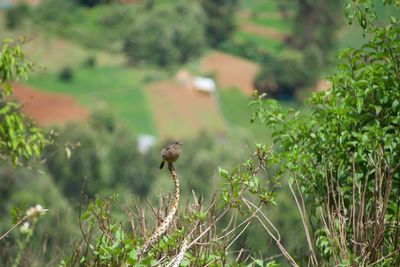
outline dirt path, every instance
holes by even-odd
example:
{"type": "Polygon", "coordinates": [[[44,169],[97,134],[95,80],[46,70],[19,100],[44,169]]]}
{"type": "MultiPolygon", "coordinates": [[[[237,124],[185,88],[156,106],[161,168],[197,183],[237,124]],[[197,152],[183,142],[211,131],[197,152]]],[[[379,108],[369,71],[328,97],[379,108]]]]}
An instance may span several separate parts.
{"type": "Polygon", "coordinates": [[[58,93],[53,93],[36,90],[24,84],[17,83],[13,84],[14,96],[18,102],[22,104],[22,112],[33,119],[35,121],[41,126],[64,125],[69,122],[74,121],[83,121],[88,117],[89,113],[85,108],[79,105],[73,97],[58,93]]]}

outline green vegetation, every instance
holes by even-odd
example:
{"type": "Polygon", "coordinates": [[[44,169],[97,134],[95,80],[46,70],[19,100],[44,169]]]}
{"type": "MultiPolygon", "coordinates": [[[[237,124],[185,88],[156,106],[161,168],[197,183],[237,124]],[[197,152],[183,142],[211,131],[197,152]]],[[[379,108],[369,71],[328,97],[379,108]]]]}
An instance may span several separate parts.
{"type": "Polygon", "coordinates": [[[277,39],[276,37],[270,36],[266,33],[257,33],[249,32],[241,28],[242,25],[253,25],[262,31],[264,29],[266,32],[271,29],[286,35],[290,37],[292,25],[292,18],[287,18],[285,12],[289,9],[288,2],[278,4],[276,1],[255,1],[241,1],[239,6],[240,6],[236,19],[237,29],[233,33],[231,38],[220,44],[218,48],[229,53],[249,59],[260,63],[264,62],[265,55],[276,53],[287,48],[286,43],[277,39]]]}
{"type": "Polygon", "coordinates": [[[109,3],[114,1],[112,0],[74,0],[81,4],[86,6],[91,7],[101,4],[104,4],[109,3]]]}
{"type": "MultiPolygon", "coordinates": [[[[330,68],[332,61],[331,53],[336,46],[335,37],[337,29],[345,20],[340,16],[342,0],[328,1],[324,0],[306,1],[295,1],[295,7],[290,7],[295,15],[290,20],[274,19],[252,15],[252,18],[258,23],[262,25],[270,25],[284,32],[293,34],[287,41],[287,49],[262,57],[262,69],[256,79],[255,84],[260,93],[266,93],[270,96],[282,99],[289,99],[301,95],[300,91],[305,91],[310,88],[314,88],[316,83],[324,71],[330,68]]],[[[285,6],[286,12],[289,6],[285,6]]],[[[282,7],[280,12],[283,14],[282,7]]]]}
{"type": "Polygon", "coordinates": [[[21,50],[20,44],[8,40],[3,46],[0,53],[0,84],[1,88],[0,97],[0,117],[1,121],[0,128],[0,153],[1,159],[11,162],[15,165],[19,165],[32,158],[39,157],[42,149],[48,141],[41,129],[37,128],[30,120],[26,118],[19,112],[20,106],[16,103],[8,101],[13,92],[11,84],[11,81],[26,78],[32,67],[32,63],[25,61],[25,56],[21,50]]]}
{"type": "Polygon", "coordinates": [[[250,102],[250,97],[246,95],[242,92],[234,88],[226,89],[219,90],[218,95],[221,109],[227,121],[233,129],[233,131],[238,132],[242,131],[243,132],[251,135],[253,139],[255,139],[260,142],[264,142],[269,139],[269,135],[266,132],[265,127],[257,124],[251,124],[250,121],[254,109],[248,106],[249,100],[250,102]],[[243,107],[239,109],[238,107],[243,107]]]}
{"type": "MultiPolygon", "coordinates": [[[[25,56],[21,50],[19,43],[9,40],[3,44],[0,54],[0,84],[1,88],[0,99],[0,118],[1,122],[0,127],[0,146],[1,166],[0,170],[1,184],[0,190],[1,194],[1,202],[0,211],[4,212],[18,204],[23,205],[36,197],[31,192],[27,193],[26,186],[30,186],[29,189],[48,189],[47,194],[53,194],[55,189],[50,183],[46,184],[42,181],[33,184],[24,178],[28,176],[32,178],[31,174],[13,172],[17,166],[29,166],[31,160],[39,158],[45,145],[49,144],[49,140],[41,129],[36,127],[30,120],[20,113],[20,105],[10,101],[13,91],[10,81],[26,78],[32,67],[32,63],[25,61],[25,56]],[[36,185],[40,185],[44,188],[37,188],[36,185]],[[24,184],[25,188],[20,185],[24,184]]],[[[27,214],[19,213],[17,209],[13,209],[13,223],[20,224],[24,222],[25,230],[20,233],[17,238],[12,240],[11,244],[17,243],[18,247],[12,258],[8,255],[0,261],[1,265],[7,264],[11,259],[14,266],[18,266],[22,261],[22,255],[32,236],[34,226],[40,213],[44,212],[39,205],[37,209],[27,214]]],[[[10,245],[8,242],[3,241],[14,228],[7,229],[6,223],[0,223],[0,231],[6,233],[1,235],[0,240],[0,250],[5,252],[10,245]]],[[[65,211],[61,200],[55,206],[59,212],[65,211]]],[[[8,225],[10,225],[10,218],[6,218],[8,225]]],[[[55,233],[53,228],[50,232],[55,233]]]]}
{"type": "Polygon", "coordinates": [[[49,0],[43,2],[39,7],[33,10],[32,22],[36,25],[35,29],[44,30],[54,35],[60,36],[92,48],[100,48],[109,51],[118,51],[123,38],[130,31],[136,15],[139,10],[133,6],[124,6],[117,4],[101,5],[91,8],[81,8],[75,1],[53,0],[49,0]]]}
{"type": "Polygon", "coordinates": [[[293,25],[292,27],[291,21],[284,20],[283,18],[275,19],[277,18],[270,18],[267,16],[253,16],[252,21],[259,25],[276,29],[277,30],[282,33],[289,34],[290,34],[292,30],[293,25]]]}
{"type": "MultiPolygon", "coordinates": [[[[398,101],[400,84],[399,67],[400,47],[398,41],[400,34],[399,20],[394,18],[386,25],[378,26],[372,3],[360,4],[356,1],[349,4],[349,19],[355,16],[365,33],[371,34],[371,40],[359,49],[346,48],[339,55],[341,61],[335,74],[329,78],[334,83],[331,90],[314,94],[308,103],[317,108],[310,116],[302,116],[294,112],[282,112],[277,103],[271,100],[265,105],[261,98],[253,103],[260,105],[256,117],[274,129],[275,145],[280,148],[273,156],[275,162],[279,162],[280,168],[278,175],[289,175],[290,183],[304,199],[309,209],[300,212],[311,220],[312,225],[317,225],[312,231],[308,238],[315,241],[309,245],[310,261],[317,266],[339,264],[348,266],[361,265],[397,266],[400,261],[399,254],[395,252],[399,245],[400,176],[398,170],[400,142],[399,122],[400,106],[398,101]]],[[[399,4],[387,2],[388,6],[399,8],[399,4]]],[[[306,226],[306,232],[312,229],[306,226]]],[[[288,261],[292,261],[291,257],[286,257],[288,261]]]]}
{"type": "Polygon", "coordinates": [[[165,8],[155,7],[148,11],[145,16],[139,17],[133,26],[131,30],[124,39],[124,51],[127,56],[128,61],[133,65],[144,63],[156,64],[160,66],[167,66],[186,62],[192,58],[200,55],[203,50],[205,44],[204,27],[204,13],[200,6],[193,3],[185,3],[183,2],[173,7],[165,8]]]}
{"type": "Polygon", "coordinates": [[[242,0],[240,3],[241,8],[250,10],[252,13],[265,12],[278,12],[279,10],[277,1],[269,0],[256,0],[250,1],[242,0]]]}
{"type": "Polygon", "coordinates": [[[344,19],[342,15],[343,11],[343,0],[315,0],[309,1],[297,0],[297,6],[293,25],[294,25],[293,35],[294,33],[293,43],[294,47],[303,50],[309,46],[313,45],[315,49],[319,49],[324,57],[324,62],[328,63],[330,59],[331,53],[335,47],[335,34],[338,28],[344,23],[344,19]]]}
{"type": "MultiPolygon", "coordinates": [[[[36,8],[11,13],[9,27],[16,31],[38,29],[50,39],[62,37],[80,45],[78,56],[70,54],[71,60],[32,77],[29,83],[44,90],[72,94],[93,113],[87,121],[51,131],[53,139],[50,144],[42,130],[37,128],[20,113],[20,106],[11,102],[11,82],[27,75],[33,65],[26,62],[18,44],[7,42],[0,53],[1,104],[0,109],[0,213],[0,266],[11,266],[169,266],[225,266],[234,267],[267,266],[399,266],[400,230],[400,74],[400,25],[399,12],[390,12],[394,16],[382,21],[374,12],[400,8],[398,1],[385,0],[376,10],[372,1],[351,0],[346,8],[347,19],[361,25],[365,46],[341,50],[334,74],[330,78],[332,89],[316,93],[302,106],[292,100],[282,103],[261,94],[255,101],[234,88],[218,90],[216,95],[220,110],[232,130],[215,134],[204,132],[183,140],[183,153],[174,165],[181,184],[181,200],[178,212],[166,233],[145,255],[138,257],[137,253],[156,226],[165,218],[172,199],[173,185],[168,170],[159,170],[160,149],[173,140],[163,140],[144,152],[139,152],[137,134],[144,133],[158,135],[144,90],[151,81],[170,78],[179,65],[204,48],[203,42],[216,36],[200,35],[195,40],[181,40],[191,35],[184,27],[199,33],[212,21],[209,14],[221,14],[222,10],[205,8],[218,2],[184,3],[173,0],[160,1],[150,0],[127,6],[100,0],[78,1],[48,0],[36,8]],[[122,45],[133,31],[144,38],[132,42],[139,51],[148,45],[144,41],[153,41],[156,45],[131,61],[131,66],[101,63],[99,54],[123,57],[122,45]],[[27,11],[33,16],[23,21],[16,19],[27,11]],[[169,69],[147,64],[170,65],[169,69]],[[177,21],[183,17],[189,19],[180,25],[177,21]],[[199,23],[193,24],[193,14],[199,23]],[[29,25],[31,20],[39,23],[29,25]]],[[[317,0],[292,2],[252,0],[242,1],[241,10],[251,13],[237,13],[239,23],[252,23],[282,30],[289,37],[285,43],[249,32],[242,27],[230,33],[233,11],[226,21],[229,35],[215,42],[226,51],[252,59],[264,65],[256,82],[259,90],[277,98],[291,98],[314,83],[331,62],[329,55],[335,47],[335,32],[341,21],[331,21],[338,13],[338,1],[317,0]]],[[[186,130],[172,119],[168,126],[177,127],[176,133],[186,130]]],[[[205,113],[198,118],[212,124],[215,119],[205,113]]],[[[237,1],[222,1],[233,9],[237,1]]],[[[168,109],[168,101],[161,100],[159,106],[168,109]]],[[[47,60],[59,61],[50,52],[47,60]]],[[[68,53],[61,44],[59,54],[68,53]]],[[[196,62],[187,65],[198,71],[196,62]]]]}
{"type": "Polygon", "coordinates": [[[76,201],[80,196],[80,191],[84,178],[87,178],[85,193],[92,198],[97,195],[109,195],[114,190],[124,195],[131,193],[143,197],[147,196],[155,176],[155,168],[151,167],[158,164],[158,157],[154,153],[143,155],[139,152],[136,138],[125,128],[117,124],[114,118],[106,113],[98,112],[89,119],[88,125],[72,124],[60,131],[54,141],[54,145],[48,146],[43,155],[47,160],[45,164],[49,173],[65,196],[76,201]],[[149,165],[136,164],[132,163],[146,161],[149,165]]]}
{"type": "Polygon", "coordinates": [[[246,32],[242,31],[241,31],[239,31],[234,34],[233,39],[233,40],[238,42],[239,43],[245,43],[243,44],[253,43],[259,47],[262,47],[265,52],[269,53],[273,53],[278,52],[283,49],[284,49],[286,45],[280,41],[273,39],[262,37],[246,32]]]}
{"type": "Polygon", "coordinates": [[[201,0],[200,2],[206,15],[206,21],[205,25],[206,31],[206,35],[210,46],[215,47],[222,43],[228,39],[235,28],[234,15],[236,11],[238,3],[238,0],[201,0]]]}
{"type": "Polygon", "coordinates": [[[315,50],[311,48],[303,53],[297,50],[286,50],[279,54],[267,57],[264,58],[264,64],[262,69],[255,81],[255,86],[259,92],[268,94],[269,96],[280,99],[289,100],[295,96],[296,91],[303,90],[314,85],[314,83],[319,77],[321,70],[316,69],[316,66],[322,65],[322,56],[318,54],[318,49],[315,50]]]}

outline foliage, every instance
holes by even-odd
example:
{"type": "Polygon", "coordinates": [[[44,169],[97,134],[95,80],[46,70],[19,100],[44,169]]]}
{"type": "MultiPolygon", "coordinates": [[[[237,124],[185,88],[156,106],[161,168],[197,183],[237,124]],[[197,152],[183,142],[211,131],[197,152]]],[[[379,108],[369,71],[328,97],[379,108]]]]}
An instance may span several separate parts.
{"type": "Polygon", "coordinates": [[[221,50],[234,55],[241,57],[246,58],[253,61],[261,63],[267,55],[267,52],[256,42],[250,39],[250,40],[244,42],[240,42],[235,40],[229,40],[220,44],[218,48],[221,50]]]}
{"type": "MultiPolygon", "coordinates": [[[[313,84],[319,75],[319,71],[314,67],[318,63],[319,55],[315,54],[313,55],[295,50],[286,50],[275,56],[269,56],[265,58],[262,69],[254,81],[255,86],[260,93],[266,93],[272,97],[282,99],[288,99],[292,98],[296,90],[300,90],[313,84]]],[[[307,50],[311,53],[312,50],[307,50]]]]}
{"type": "MultiPolygon", "coordinates": [[[[248,103],[252,98],[241,91],[235,88],[227,88],[218,91],[218,98],[220,107],[226,121],[229,125],[232,130],[236,135],[241,136],[245,138],[247,135],[248,142],[268,142],[269,138],[269,133],[265,131],[265,127],[263,125],[255,124],[251,124],[250,121],[253,112],[252,108],[248,107],[248,103]],[[242,107],[244,108],[237,108],[242,107]]],[[[233,159],[232,162],[236,162],[233,159]]],[[[223,164],[219,164],[220,166],[223,164]]]]}
{"type": "Polygon", "coordinates": [[[78,3],[85,6],[91,7],[101,4],[111,3],[114,0],[74,0],[78,3]]]}
{"type": "Polygon", "coordinates": [[[33,9],[33,13],[31,18],[29,18],[38,30],[48,32],[74,41],[87,47],[101,49],[111,51],[115,53],[119,48],[123,37],[128,33],[136,15],[136,8],[132,5],[123,5],[116,3],[112,3],[101,5],[96,5],[91,8],[85,8],[75,2],[79,0],[72,1],[56,0],[46,0],[41,2],[37,8],[33,9]]]}
{"type": "Polygon", "coordinates": [[[23,4],[18,4],[17,6],[7,9],[5,13],[6,25],[7,29],[14,29],[21,25],[31,14],[31,10],[28,4],[22,3],[23,4]]]}
{"type": "MultiPolygon", "coordinates": [[[[311,264],[316,266],[347,265],[369,265],[396,266],[400,260],[397,252],[399,245],[400,176],[398,170],[400,142],[399,121],[400,112],[399,97],[400,79],[399,70],[400,47],[398,41],[400,33],[399,20],[393,16],[382,27],[375,24],[376,16],[372,1],[351,1],[348,6],[350,20],[356,18],[366,34],[370,34],[371,40],[359,49],[349,48],[343,50],[339,55],[342,63],[337,66],[336,72],[330,79],[333,85],[330,90],[314,94],[308,103],[316,109],[310,116],[299,116],[298,112],[283,112],[275,102],[269,99],[265,108],[261,97],[256,103],[260,105],[255,117],[274,129],[274,146],[279,147],[277,158],[281,165],[279,174],[289,173],[291,186],[297,188],[297,197],[304,198],[310,208],[310,214],[300,205],[302,216],[313,218],[317,226],[317,232],[309,234],[309,227],[305,226],[309,247],[311,264]]],[[[400,4],[385,0],[384,3],[398,9],[400,4]]]]}
{"type": "MultiPolygon", "coordinates": [[[[183,140],[183,153],[176,165],[181,169],[180,173],[184,179],[181,186],[183,199],[190,198],[193,191],[200,195],[207,200],[212,197],[213,191],[209,187],[217,187],[220,183],[220,177],[217,172],[218,166],[231,167],[234,163],[243,159],[243,155],[246,151],[245,138],[242,136],[231,136],[228,141],[218,140],[212,134],[205,132],[200,132],[197,136],[183,140]],[[184,168],[184,166],[191,166],[191,168],[184,168]]],[[[163,181],[164,189],[166,184],[171,185],[170,178],[160,174],[159,175],[163,181]]],[[[156,195],[160,193],[159,188],[155,193],[156,195]]],[[[156,184],[152,187],[159,185],[160,184],[156,184]]]]}
{"type": "Polygon", "coordinates": [[[34,164],[31,169],[23,168],[16,168],[4,163],[0,163],[0,170],[1,183],[0,190],[0,210],[3,215],[0,220],[0,233],[4,233],[10,226],[20,220],[25,215],[25,211],[31,206],[39,203],[50,210],[44,218],[37,222],[27,220],[0,242],[0,266],[11,266],[15,263],[17,254],[20,254],[21,261],[30,266],[43,266],[62,250],[66,247],[70,247],[71,237],[78,235],[78,227],[76,224],[76,214],[73,210],[71,205],[62,194],[53,181],[52,177],[42,171],[43,167],[39,164],[34,164]],[[29,238],[29,243],[25,244],[24,240],[27,236],[27,233],[32,234],[29,238]],[[25,249],[21,252],[18,244],[24,245],[25,249]],[[13,216],[5,216],[10,213],[13,216]]]}
{"type": "Polygon", "coordinates": [[[0,85],[2,89],[0,93],[0,145],[0,157],[4,160],[10,161],[14,164],[21,164],[25,160],[35,157],[39,157],[42,149],[48,141],[45,137],[41,129],[36,127],[26,118],[19,111],[20,106],[13,102],[9,101],[9,98],[12,94],[12,89],[11,82],[27,76],[32,67],[31,63],[25,61],[24,55],[19,44],[8,40],[3,46],[0,56],[0,85]]]}
{"type": "Polygon", "coordinates": [[[236,11],[238,4],[238,0],[201,0],[200,2],[204,11],[207,17],[206,24],[206,34],[208,41],[209,45],[215,47],[229,38],[231,34],[235,29],[234,15],[236,11]]]}
{"type": "Polygon", "coordinates": [[[292,41],[294,46],[302,50],[311,45],[312,45],[321,52],[325,63],[327,63],[329,59],[329,54],[335,46],[335,33],[338,28],[343,22],[342,12],[343,8],[343,0],[295,0],[297,7],[293,25],[294,27],[293,33],[294,37],[292,41]]]}
{"type": "Polygon", "coordinates": [[[75,199],[78,199],[80,195],[80,189],[85,178],[88,179],[87,186],[87,193],[91,198],[98,194],[108,194],[116,190],[124,190],[120,193],[134,193],[142,197],[146,196],[154,178],[147,165],[139,163],[145,160],[149,166],[158,164],[152,155],[143,155],[139,153],[136,139],[125,128],[118,126],[115,120],[107,114],[99,112],[92,116],[88,125],[70,125],[61,131],[55,139],[54,145],[48,146],[44,154],[47,159],[46,164],[49,173],[54,177],[55,181],[67,197],[75,199]]]}
{"type": "Polygon", "coordinates": [[[53,0],[43,0],[37,8],[33,18],[37,24],[44,27],[51,32],[63,33],[65,35],[69,25],[71,25],[77,17],[78,10],[76,6],[73,1],[53,0]]]}
{"type": "Polygon", "coordinates": [[[59,79],[64,82],[67,82],[73,79],[73,70],[69,67],[65,67],[60,71],[59,75],[59,79]]]}
{"type": "Polygon", "coordinates": [[[130,63],[133,64],[144,62],[155,64],[162,66],[184,63],[191,58],[199,55],[203,50],[205,41],[204,32],[204,15],[200,7],[192,2],[182,2],[174,7],[168,8],[157,6],[138,18],[131,31],[124,39],[124,51],[130,63]]]}
{"type": "MultiPolygon", "coordinates": [[[[220,199],[213,197],[209,205],[204,205],[202,198],[198,198],[193,192],[194,201],[188,202],[187,206],[173,222],[168,233],[152,249],[148,254],[138,259],[136,252],[143,241],[142,239],[151,228],[141,207],[127,208],[125,218],[129,218],[130,227],[124,227],[128,222],[116,222],[111,215],[112,199],[97,199],[89,204],[87,209],[80,215],[82,233],[84,241],[75,247],[71,256],[62,262],[61,266],[89,266],[109,264],[118,266],[126,264],[137,266],[167,266],[171,266],[179,253],[183,253],[182,265],[197,266],[245,266],[246,262],[251,263],[246,266],[260,266],[264,261],[255,259],[248,260],[249,256],[240,260],[229,257],[230,251],[234,242],[248,227],[255,213],[245,214],[242,217],[240,212],[229,213],[232,207],[237,207],[238,200],[244,192],[243,190],[234,196],[225,195],[220,199]],[[244,220],[240,223],[228,223],[229,219],[236,222],[240,219],[244,220]],[[218,227],[219,223],[224,223],[225,227],[218,227]],[[222,198],[226,206],[220,205],[222,198]],[[198,246],[197,242],[208,246],[198,246]]],[[[244,171],[237,171],[234,178],[221,169],[220,173],[226,182],[245,179],[254,192],[265,194],[269,190],[260,184],[251,183],[258,180],[257,175],[262,170],[265,163],[265,156],[269,155],[268,151],[263,152],[261,146],[250,160],[242,165],[244,171]],[[246,176],[240,178],[239,173],[246,176]],[[251,174],[246,175],[246,171],[251,174]]],[[[166,205],[169,201],[162,197],[159,201],[160,207],[156,209],[152,207],[153,212],[151,217],[155,224],[165,217],[166,205]]],[[[265,200],[272,201],[272,196],[265,200]]],[[[272,262],[269,266],[276,266],[272,262]]]]}

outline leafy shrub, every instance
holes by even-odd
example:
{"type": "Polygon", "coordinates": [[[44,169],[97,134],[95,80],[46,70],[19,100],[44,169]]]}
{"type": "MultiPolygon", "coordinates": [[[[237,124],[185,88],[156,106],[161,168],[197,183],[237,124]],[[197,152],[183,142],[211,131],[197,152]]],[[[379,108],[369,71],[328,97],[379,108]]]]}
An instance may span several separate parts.
{"type": "Polygon", "coordinates": [[[90,68],[94,68],[96,65],[96,58],[93,56],[88,57],[84,62],[83,65],[86,67],[90,68]]]}
{"type": "Polygon", "coordinates": [[[42,130],[37,127],[19,111],[20,106],[16,103],[10,101],[10,97],[13,92],[11,82],[27,76],[32,68],[32,62],[25,62],[25,57],[19,44],[12,41],[7,41],[3,46],[0,55],[0,85],[2,89],[0,92],[0,112],[1,116],[0,133],[0,152],[2,160],[10,161],[14,164],[21,164],[26,160],[40,156],[42,149],[49,142],[42,130]]]}
{"type": "Polygon", "coordinates": [[[59,72],[59,76],[58,76],[61,81],[68,82],[72,80],[74,75],[73,72],[73,70],[69,67],[65,67],[59,72]]]}
{"type": "MultiPolygon", "coordinates": [[[[326,91],[315,93],[308,102],[314,109],[312,114],[301,116],[297,111],[283,111],[275,101],[271,100],[264,102],[261,97],[257,102],[259,108],[254,117],[273,128],[274,146],[280,148],[273,161],[281,163],[279,175],[289,175],[291,184],[294,189],[303,218],[314,218],[313,225],[317,225],[314,233],[309,233],[312,228],[306,225],[305,229],[309,244],[310,260],[314,266],[326,265],[361,266],[397,266],[400,261],[398,251],[400,236],[399,214],[400,206],[400,174],[399,170],[400,152],[400,78],[399,74],[400,64],[400,19],[393,17],[383,25],[376,23],[377,16],[372,2],[351,1],[348,5],[349,20],[357,19],[366,34],[370,34],[371,39],[361,48],[345,48],[339,55],[340,62],[334,75],[330,77],[332,88],[326,91]],[[309,205],[309,212],[304,208],[309,205]]],[[[400,4],[393,1],[383,1],[385,5],[400,10],[400,4]]]]}
{"type": "Polygon", "coordinates": [[[93,7],[100,4],[105,4],[113,2],[113,0],[75,0],[78,4],[85,5],[83,6],[93,7]]]}

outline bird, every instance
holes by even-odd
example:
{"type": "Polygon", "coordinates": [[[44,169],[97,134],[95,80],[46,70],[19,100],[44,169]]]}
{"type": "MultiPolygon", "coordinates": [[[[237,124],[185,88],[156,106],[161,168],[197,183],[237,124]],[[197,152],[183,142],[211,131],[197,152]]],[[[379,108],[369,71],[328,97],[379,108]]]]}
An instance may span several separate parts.
{"type": "Polygon", "coordinates": [[[166,162],[168,163],[168,167],[172,176],[174,183],[175,187],[175,191],[174,198],[173,202],[169,209],[169,211],[163,222],[158,226],[150,237],[137,252],[137,255],[139,258],[150,250],[154,245],[166,232],[173,221],[175,215],[177,211],[179,205],[180,193],[180,189],[178,177],[173,167],[172,163],[176,161],[180,156],[182,143],[180,142],[175,142],[161,150],[161,154],[162,160],[160,167],[161,170],[166,162]]]}
{"type": "Polygon", "coordinates": [[[177,141],[162,149],[161,152],[162,161],[160,165],[160,169],[162,169],[166,161],[169,164],[171,164],[176,161],[179,157],[180,156],[182,143],[178,141],[177,141]]]}

